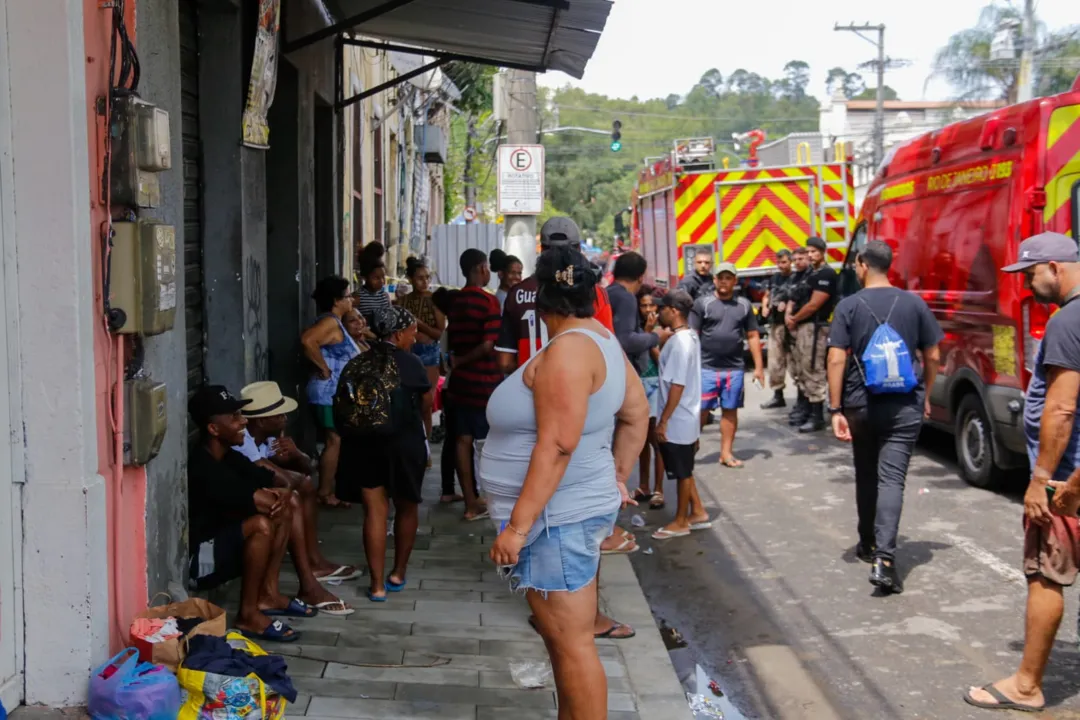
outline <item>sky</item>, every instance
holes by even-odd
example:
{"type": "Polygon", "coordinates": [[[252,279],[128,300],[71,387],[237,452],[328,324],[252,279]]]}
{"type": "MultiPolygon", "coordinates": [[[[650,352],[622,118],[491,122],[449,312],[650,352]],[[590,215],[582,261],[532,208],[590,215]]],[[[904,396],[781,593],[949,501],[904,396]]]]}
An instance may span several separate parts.
{"type": "MultiPolygon", "coordinates": [[[[568,84],[611,97],[647,99],[688,92],[706,70],[715,67],[726,77],[739,67],[772,78],[780,78],[784,64],[795,58],[811,65],[811,93],[823,101],[826,97],[825,80],[827,70],[838,65],[855,72],[858,64],[876,58],[876,47],[852,33],[833,31],[834,23],[885,24],[886,56],[912,61],[909,67],[888,71],[885,82],[904,100],[946,100],[953,95],[947,83],[936,79],[926,85],[934,53],[945,44],[952,33],[976,25],[980,11],[990,0],[904,0],[897,2],[868,2],[864,0],[768,0],[761,2],[718,2],[714,0],[616,0],[595,52],[580,82],[558,71],[539,76],[541,86],[558,87],[568,84]]],[[[1037,17],[1051,30],[1080,22],[1077,0],[1036,0],[1037,17]]],[[[873,70],[860,71],[869,86],[876,86],[873,70]]]]}

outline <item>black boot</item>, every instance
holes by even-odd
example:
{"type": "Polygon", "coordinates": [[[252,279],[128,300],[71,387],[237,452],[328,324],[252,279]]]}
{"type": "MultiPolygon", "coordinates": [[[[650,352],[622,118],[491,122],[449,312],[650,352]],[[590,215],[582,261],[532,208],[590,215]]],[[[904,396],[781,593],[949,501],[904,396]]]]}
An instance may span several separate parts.
{"type": "Polygon", "coordinates": [[[810,409],[806,420],[798,429],[800,433],[810,433],[819,431],[825,428],[826,424],[824,417],[824,402],[810,403],[810,409]]]}
{"type": "Polygon", "coordinates": [[[774,397],[770,400],[760,405],[761,409],[774,409],[786,407],[786,402],[783,393],[783,389],[779,389],[774,392],[774,397]]]}
{"type": "Polygon", "coordinates": [[[903,592],[903,585],[895,566],[895,561],[888,564],[881,557],[874,560],[871,572],[869,576],[869,582],[874,586],[881,589],[887,593],[893,593],[898,594],[903,592]]]}
{"type": "Polygon", "coordinates": [[[799,390],[796,403],[789,416],[789,426],[797,427],[806,422],[810,412],[809,403],[805,395],[799,390]]]}

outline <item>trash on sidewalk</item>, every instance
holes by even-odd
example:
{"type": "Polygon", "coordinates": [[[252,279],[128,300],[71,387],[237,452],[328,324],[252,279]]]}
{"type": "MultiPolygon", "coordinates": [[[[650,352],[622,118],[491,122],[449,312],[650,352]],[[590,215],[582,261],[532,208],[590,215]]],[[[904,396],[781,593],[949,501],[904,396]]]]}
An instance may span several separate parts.
{"type": "Polygon", "coordinates": [[[649,547],[647,547],[642,550],[643,554],[648,555],[650,555],[654,553],[654,552],[653,548],[649,547]]]}
{"type": "Polygon", "coordinates": [[[510,673],[515,684],[521,689],[537,689],[546,687],[552,680],[552,669],[548,661],[525,660],[527,661],[514,661],[509,664],[510,673]]]}
{"type": "Polygon", "coordinates": [[[922,488],[918,490],[918,495],[922,495],[930,493],[928,488],[922,488]]]}
{"type": "Polygon", "coordinates": [[[718,684],[715,680],[710,680],[708,685],[709,689],[715,696],[719,697],[723,697],[723,693],[718,684]]]}
{"type": "Polygon", "coordinates": [[[702,694],[692,694],[688,693],[687,698],[688,704],[696,719],[701,719],[706,718],[711,719],[722,720],[724,716],[722,710],[714,704],[702,694]]]}
{"type": "Polygon", "coordinates": [[[93,718],[129,718],[140,720],[171,720],[176,718],[181,705],[181,691],[176,678],[165,666],[139,661],[139,649],[130,646],[95,670],[90,679],[88,698],[88,709],[93,718]]]}
{"type": "Polygon", "coordinates": [[[666,647],[669,651],[672,650],[686,647],[687,645],[681,634],[676,628],[668,626],[664,621],[661,621],[660,633],[666,647]]]}
{"type": "Polygon", "coordinates": [[[634,514],[631,519],[631,525],[635,527],[646,527],[646,522],[642,515],[638,514],[634,514]]]}

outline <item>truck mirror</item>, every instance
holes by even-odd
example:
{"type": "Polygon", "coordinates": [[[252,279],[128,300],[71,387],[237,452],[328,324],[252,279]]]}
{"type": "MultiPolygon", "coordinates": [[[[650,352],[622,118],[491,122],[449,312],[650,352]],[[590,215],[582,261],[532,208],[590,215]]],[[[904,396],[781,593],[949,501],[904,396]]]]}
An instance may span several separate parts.
{"type": "Polygon", "coordinates": [[[620,235],[625,234],[626,230],[625,224],[621,212],[614,214],[613,218],[614,222],[614,233],[620,235]]]}

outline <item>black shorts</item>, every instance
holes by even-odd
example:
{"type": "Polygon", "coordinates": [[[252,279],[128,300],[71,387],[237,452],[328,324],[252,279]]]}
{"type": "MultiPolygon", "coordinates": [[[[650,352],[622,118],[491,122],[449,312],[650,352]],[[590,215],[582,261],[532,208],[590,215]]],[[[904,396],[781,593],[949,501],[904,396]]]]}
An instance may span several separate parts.
{"type": "Polygon", "coordinates": [[[489,427],[486,415],[486,408],[455,404],[453,409],[454,417],[454,426],[457,437],[463,436],[470,437],[474,440],[485,440],[489,432],[489,427]]]}
{"type": "Polygon", "coordinates": [[[217,536],[201,543],[192,550],[189,567],[191,587],[197,591],[210,590],[241,576],[243,572],[244,544],[245,542],[241,523],[236,523],[221,530],[217,536]]]}
{"type": "Polygon", "coordinates": [[[688,445],[660,442],[659,447],[659,452],[663,460],[666,473],[669,478],[679,480],[692,477],[695,463],[695,444],[688,445]]]}

